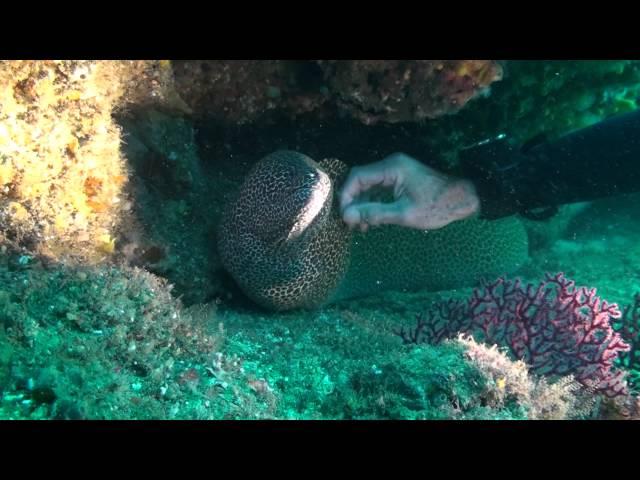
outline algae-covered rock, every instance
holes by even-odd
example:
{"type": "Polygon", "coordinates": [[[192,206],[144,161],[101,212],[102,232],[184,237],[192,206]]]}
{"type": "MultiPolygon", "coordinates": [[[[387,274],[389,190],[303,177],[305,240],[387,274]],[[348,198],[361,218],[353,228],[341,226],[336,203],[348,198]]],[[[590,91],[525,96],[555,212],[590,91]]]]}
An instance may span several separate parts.
{"type": "Polygon", "coordinates": [[[30,419],[47,418],[70,419],[164,419],[260,418],[269,415],[270,406],[254,393],[238,362],[221,352],[224,335],[221,324],[217,321],[215,304],[185,309],[173,295],[167,282],[141,269],[105,267],[43,269],[36,264],[20,269],[9,269],[5,258],[0,257],[0,284],[5,287],[0,293],[0,418],[30,419]]]}

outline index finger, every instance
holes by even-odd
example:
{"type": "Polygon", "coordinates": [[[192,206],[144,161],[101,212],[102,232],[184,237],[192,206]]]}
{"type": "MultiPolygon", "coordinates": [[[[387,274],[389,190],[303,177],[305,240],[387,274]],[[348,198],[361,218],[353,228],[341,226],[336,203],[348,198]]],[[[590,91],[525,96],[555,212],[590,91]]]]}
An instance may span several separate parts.
{"type": "Polygon", "coordinates": [[[396,182],[397,178],[397,174],[392,168],[391,170],[383,160],[372,164],[360,167],[355,167],[352,169],[343,185],[340,195],[340,209],[343,210],[356,198],[360,195],[373,187],[378,185],[387,186],[393,186],[396,182]]]}

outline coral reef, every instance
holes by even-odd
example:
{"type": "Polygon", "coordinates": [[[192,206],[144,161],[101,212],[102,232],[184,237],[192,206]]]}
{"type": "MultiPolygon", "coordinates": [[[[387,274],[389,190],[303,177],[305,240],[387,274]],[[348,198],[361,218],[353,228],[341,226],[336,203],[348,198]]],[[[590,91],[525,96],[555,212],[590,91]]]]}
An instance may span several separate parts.
{"type": "Polygon", "coordinates": [[[473,362],[465,359],[464,349],[454,343],[425,349],[414,349],[406,353],[402,361],[384,361],[375,363],[371,368],[361,364],[349,370],[348,376],[336,385],[333,396],[324,405],[325,412],[336,410],[343,412],[340,418],[349,419],[409,419],[413,420],[476,419],[527,419],[527,407],[516,399],[511,402],[492,402],[492,387],[487,384],[490,379],[481,372],[473,362]]]}
{"type": "Polygon", "coordinates": [[[399,295],[395,306],[372,301],[369,309],[362,304],[328,308],[321,311],[304,313],[304,322],[298,313],[293,321],[292,314],[265,315],[252,313],[220,312],[220,317],[225,323],[226,345],[229,350],[243,357],[245,368],[266,381],[278,394],[277,417],[296,419],[561,419],[589,417],[594,405],[594,397],[584,394],[582,388],[570,375],[552,383],[529,373],[522,362],[515,362],[498,350],[466,339],[455,339],[438,345],[404,346],[388,333],[391,325],[401,320],[404,315],[399,309],[408,299],[399,295]],[[262,346],[258,349],[253,347],[258,342],[262,346]]]}
{"type": "Polygon", "coordinates": [[[502,79],[502,67],[495,61],[483,60],[328,60],[319,62],[324,72],[324,77],[332,97],[342,112],[347,113],[369,125],[379,122],[406,122],[421,121],[459,112],[472,98],[487,92],[488,87],[494,82],[502,79]]]}
{"type": "Polygon", "coordinates": [[[3,226],[1,243],[56,258],[63,256],[94,260],[113,251],[113,226],[125,203],[121,193],[128,174],[119,150],[120,141],[119,130],[110,113],[123,94],[120,63],[77,61],[9,61],[0,63],[0,83],[6,86],[0,93],[0,220],[3,226]]]}
{"type": "Polygon", "coordinates": [[[382,231],[356,236],[353,253],[364,291],[379,296],[346,300],[313,312],[272,314],[256,311],[222,273],[213,240],[223,205],[257,159],[278,149],[296,149],[319,159],[336,155],[350,165],[374,161],[397,149],[444,170],[455,167],[455,150],[503,133],[522,142],[542,132],[552,137],[638,107],[640,61],[447,61],[439,74],[428,61],[358,61],[1,61],[0,122],[0,418],[480,418],[485,419],[584,418],[596,401],[594,418],[640,418],[640,400],[637,394],[637,300],[619,316],[590,290],[571,288],[563,277],[547,279],[548,293],[505,282],[492,291],[477,289],[475,315],[468,315],[467,289],[438,293],[405,291],[426,283],[438,289],[471,284],[481,275],[501,274],[524,263],[527,279],[560,269],[622,305],[638,290],[638,198],[631,196],[567,208],[565,214],[539,224],[512,218],[492,225],[460,225],[449,232],[416,233],[413,241],[392,238],[387,248],[376,240],[382,231]],[[473,329],[478,341],[502,344],[510,353],[465,339],[443,341],[472,326],[472,319],[501,319],[489,325],[505,327],[509,309],[531,303],[515,317],[550,327],[544,331],[565,347],[586,332],[578,326],[563,330],[546,322],[558,310],[560,320],[601,320],[593,345],[578,344],[584,356],[580,364],[569,362],[571,350],[549,356],[557,376],[537,361],[547,359],[536,334],[516,356],[517,330],[473,329]],[[422,328],[404,332],[407,346],[390,332],[433,302],[438,315],[422,317],[422,328]],[[438,345],[414,345],[430,335],[438,345]],[[396,255],[399,248],[418,253],[417,257],[396,255]],[[527,243],[535,248],[528,260],[527,243]]]}
{"type": "Polygon", "coordinates": [[[6,86],[0,93],[0,222],[3,226],[0,241],[4,248],[22,250],[60,260],[73,260],[95,263],[112,254],[115,248],[115,231],[121,217],[126,216],[130,204],[123,191],[129,178],[129,172],[120,150],[121,131],[111,115],[116,111],[124,111],[129,104],[145,105],[156,102],[170,108],[178,102],[171,80],[171,70],[160,62],[128,61],[5,61],[0,64],[0,83],[6,86]]]}
{"type": "Polygon", "coordinates": [[[407,351],[385,327],[390,318],[378,308],[358,313],[336,308],[292,318],[291,314],[270,315],[216,308],[215,304],[182,307],[165,281],[143,270],[110,266],[46,269],[35,259],[27,262],[0,256],[0,375],[0,418],[113,419],[356,418],[457,419],[474,418],[529,419],[530,406],[519,397],[510,396],[497,400],[495,389],[501,387],[454,343],[407,351]]]}
{"type": "Polygon", "coordinates": [[[617,356],[630,348],[612,328],[611,321],[621,316],[616,304],[610,304],[596,296],[596,290],[583,287],[576,288],[574,282],[567,279],[561,273],[554,276],[549,275],[538,285],[523,285],[519,279],[512,281],[501,278],[474,291],[467,303],[453,300],[437,305],[417,320],[416,327],[412,330],[399,329],[398,333],[405,343],[436,342],[461,332],[475,335],[480,341],[508,347],[515,358],[522,360],[537,374],[550,376],[559,375],[574,375],[577,381],[594,392],[611,397],[624,396],[629,394],[623,371],[613,368],[617,356]]]}
{"type": "Polygon", "coordinates": [[[640,92],[640,64],[636,61],[628,60],[606,61],[562,61],[542,62],[520,61],[510,63],[510,85],[506,101],[509,106],[505,117],[529,131],[518,136],[531,138],[539,132],[543,132],[551,136],[588,126],[608,116],[635,110],[640,92]]]}
{"type": "Polygon", "coordinates": [[[628,396],[619,397],[612,399],[606,399],[600,407],[599,418],[607,420],[640,420],[640,396],[634,395],[626,395],[628,396]]]}

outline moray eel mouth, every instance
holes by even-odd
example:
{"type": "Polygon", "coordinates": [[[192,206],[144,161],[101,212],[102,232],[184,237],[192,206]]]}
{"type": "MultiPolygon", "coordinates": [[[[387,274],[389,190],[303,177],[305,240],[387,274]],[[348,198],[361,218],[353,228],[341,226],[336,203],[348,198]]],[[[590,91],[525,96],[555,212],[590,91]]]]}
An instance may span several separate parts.
{"type": "Polygon", "coordinates": [[[333,190],[331,180],[328,174],[323,171],[316,165],[309,165],[310,171],[304,174],[300,185],[293,188],[291,193],[286,201],[299,206],[298,212],[295,216],[292,225],[286,235],[282,240],[287,243],[304,238],[308,234],[312,234],[315,230],[313,227],[321,224],[329,210],[333,195],[333,190]]]}

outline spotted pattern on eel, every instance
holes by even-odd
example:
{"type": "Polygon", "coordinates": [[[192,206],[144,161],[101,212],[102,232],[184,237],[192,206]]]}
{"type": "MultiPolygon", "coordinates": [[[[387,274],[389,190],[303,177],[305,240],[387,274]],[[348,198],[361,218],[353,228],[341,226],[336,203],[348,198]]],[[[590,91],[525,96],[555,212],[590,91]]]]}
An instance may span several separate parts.
{"type": "Polygon", "coordinates": [[[236,196],[225,208],[218,232],[218,247],[223,265],[250,299],[268,309],[278,311],[302,308],[313,308],[344,299],[372,294],[387,290],[435,290],[472,285],[484,276],[511,272],[520,266],[528,256],[527,234],[521,222],[515,217],[494,221],[473,219],[456,222],[438,230],[426,232],[394,226],[377,227],[364,234],[350,232],[340,217],[336,189],[346,177],[348,166],[336,159],[327,159],[317,162],[299,152],[277,151],[263,158],[249,172],[236,196]]]}
{"type": "Polygon", "coordinates": [[[271,310],[286,310],[296,308],[313,308],[322,304],[336,288],[349,265],[350,233],[333,206],[335,194],[334,187],[347,173],[347,166],[335,159],[327,159],[317,163],[305,155],[290,151],[277,151],[260,160],[247,175],[235,200],[225,209],[219,229],[218,246],[223,264],[246,294],[257,303],[271,310]]]}

